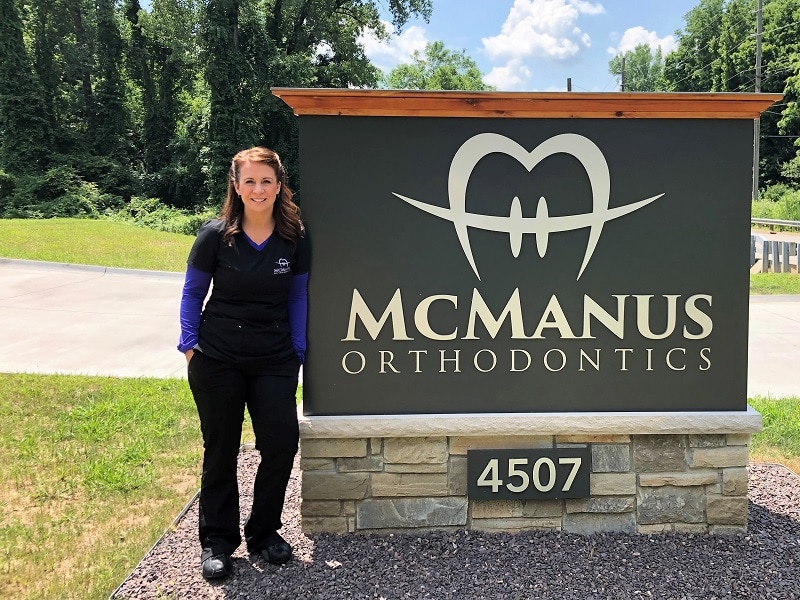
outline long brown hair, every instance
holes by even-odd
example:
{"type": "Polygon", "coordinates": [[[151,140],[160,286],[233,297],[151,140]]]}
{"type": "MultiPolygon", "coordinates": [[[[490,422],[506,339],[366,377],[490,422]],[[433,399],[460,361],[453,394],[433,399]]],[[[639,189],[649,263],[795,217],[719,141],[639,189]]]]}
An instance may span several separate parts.
{"type": "Polygon", "coordinates": [[[231,237],[242,229],[242,219],[244,211],[244,206],[240,195],[236,192],[235,185],[240,175],[241,166],[246,162],[255,162],[267,164],[273,168],[281,185],[280,190],[273,207],[273,217],[275,221],[275,229],[280,236],[296,244],[298,239],[304,235],[304,229],[300,216],[300,208],[292,201],[293,193],[288,185],[288,176],[278,154],[272,150],[264,147],[253,147],[237,153],[233,158],[229,172],[227,193],[226,200],[220,212],[220,217],[225,223],[223,238],[226,244],[231,244],[231,237]]]}

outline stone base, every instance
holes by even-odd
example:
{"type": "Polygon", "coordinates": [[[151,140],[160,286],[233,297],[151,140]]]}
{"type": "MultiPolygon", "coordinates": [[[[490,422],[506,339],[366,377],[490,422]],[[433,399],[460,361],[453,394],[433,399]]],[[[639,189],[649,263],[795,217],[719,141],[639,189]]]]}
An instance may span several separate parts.
{"type": "Polygon", "coordinates": [[[519,531],[543,529],[585,534],[610,531],[636,533],[687,532],[730,533],[747,530],[748,445],[751,433],[761,430],[761,415],[752,410],[729,413],[638,413],[611,414],[529,415],[416,415],[408,417],[301,417],[302,523],[304,532],[415,531],[453,528],[486,531],[519,531]],[[555,448],[559,447],[589,447],[592,457],[589,498],[560,500],[468,500],[467,495],[467,450],[477,448],[555,448]],[[442,435],[443,431],[456,424],[461,428],[442,435]],[[392,433],[374,436],[377,427],[392,433]],[[527,433],[519,433],[522,420],[527,433]],[[561,430],[568,424],[573,434],[561,430]]]}

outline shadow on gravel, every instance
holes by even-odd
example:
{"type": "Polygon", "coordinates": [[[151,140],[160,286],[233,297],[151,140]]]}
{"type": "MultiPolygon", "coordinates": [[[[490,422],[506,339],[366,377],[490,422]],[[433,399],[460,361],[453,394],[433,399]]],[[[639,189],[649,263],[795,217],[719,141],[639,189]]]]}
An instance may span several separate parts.
{"type": "MultiPolygon", "coordinates": [[[[295,559],[280,568],[269,565],[257,557],[248,555],[243,545],[234,556],[234,576],[217,585],[203,581],[199,571],[196,506],[188,512],[182,522],[159,542],[115,593],[113,598],[188,598],[337,600],[342,599],[495,599],[499,600],[619,598],[708,599],[723,598],[800,599],[800,478],[778,465],[751,465],[750,522],[748,534],[730,535],[680,534],[641,535],[609,534],[582,536],[550,532],[512,534],[486,534],[465,531],[431,532],[418,535],[398,534],[362,535],[303,535],[299,527],[299,473],[292,477],[284,515],[283,535],[295,547],[295,559]]],[[[250,500],[247,494],[258,459],[254,452],[240,460],[243,515],[250,500]]]]}

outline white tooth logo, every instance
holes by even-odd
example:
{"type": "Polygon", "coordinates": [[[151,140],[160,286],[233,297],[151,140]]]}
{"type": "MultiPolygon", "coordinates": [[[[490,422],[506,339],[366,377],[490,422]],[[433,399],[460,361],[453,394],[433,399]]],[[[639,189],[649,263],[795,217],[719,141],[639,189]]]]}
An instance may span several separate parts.
{"type": "Polygon", "coordinates": [[[567,231],[589,227],[590,233],[583,261],[577,279],[581,277],[594,251],[605,223],[635,211],[661,197],[664,193],[617,208],[609,209],[610,179],[608,165],[600,149],[589,138],[576,134],[560,134],[546,140],[530,152],[511,139],[495,133],[481,133],[467,140],[456,153],[451,164],[448,181],[449,209],[428,204],[392,192],[394,195],[419,209],[453,223],[464,253],[479,280],[480,276],[472,254],[467,227],[508,233],[513,257],[518,258],[524,233],[536,234],[536,244],[540,259],[545,256],[550,233],[567,231]],[[539,199],[535,217],[522,217],[519,197],[514,197],[508,217],[492,216],[466,212],[466,189],[471,173],[480,160],[491,153],[502,153],[513,157],[530,171],[545,158],[560,153],[572,155],[583,165],[591,184],[593,208],[591,213],[549,217],[545,197],[539,199]]]}

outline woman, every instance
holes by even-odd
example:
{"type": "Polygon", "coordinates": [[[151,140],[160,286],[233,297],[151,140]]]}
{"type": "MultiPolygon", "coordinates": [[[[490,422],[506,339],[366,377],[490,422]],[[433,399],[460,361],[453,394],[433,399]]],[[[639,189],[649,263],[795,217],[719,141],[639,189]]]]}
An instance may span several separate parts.
{"type": "Polygon", "coordinates": [[[237,462],[245,406],[250,414],[261,460],[254,483],[253,504],[243,532],[249,550],[273,564],[283,564],[291,558],[292,548],[276,531],[282,526],[280,517],[299,439],[295,399],[299,368],[304,359],[308,276],[310,253],[309,242],[278,154],[271,150],[257,146],[234,155],[229,175],[227,198],[219,218],[206,222],[200,229],[190,253],[180,309],[181,338],[177,348],[187,356],[189,384],[197,406],[204,443],[204,453],[199,508],[202,575],[207,579],[223,578],[232,572],[230,556],[240,544],[237,462]],[[204,309],[203,301],[213,280],[213,289],[204,309]]]}

